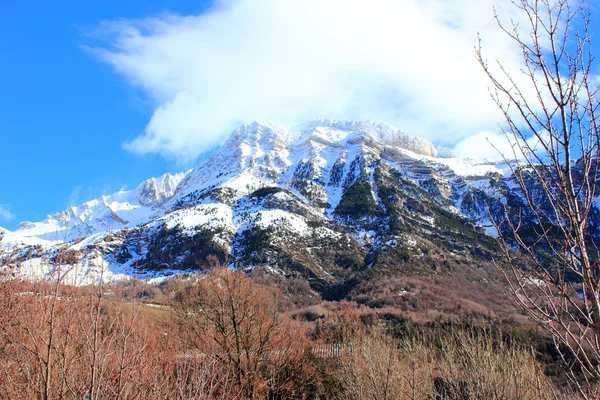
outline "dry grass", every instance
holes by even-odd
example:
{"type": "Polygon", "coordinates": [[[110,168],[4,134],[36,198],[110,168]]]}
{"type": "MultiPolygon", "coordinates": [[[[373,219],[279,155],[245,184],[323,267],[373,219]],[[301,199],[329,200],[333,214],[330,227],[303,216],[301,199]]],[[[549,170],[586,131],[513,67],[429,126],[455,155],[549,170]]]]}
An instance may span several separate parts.
{"type": "Polygon", "coordinates": [[[339,399],[405,399],[409,400],[424,399],[456,400],[477,399],[504,400],[577,399],[576,395],[559,391],[551,385],[543,375],[539,366],[528,349],[514,345],[508,345],[501,336],[489,331],[481,332],[459,331],[445,336],[399,341],[381,333],[373,333],[361,338],[354,351],[341,359],[339,373],[343,383],[340,388],[339,399]]]}

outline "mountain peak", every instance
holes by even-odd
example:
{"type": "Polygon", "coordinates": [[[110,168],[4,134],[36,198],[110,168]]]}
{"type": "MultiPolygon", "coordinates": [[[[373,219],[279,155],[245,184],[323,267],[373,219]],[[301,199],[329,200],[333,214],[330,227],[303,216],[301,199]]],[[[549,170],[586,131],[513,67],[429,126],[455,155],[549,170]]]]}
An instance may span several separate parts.
{"type": "Polygon", "coordinates": [[[388,145],[402,148],[418,154],[434,157],[438,157],[438,152],[433,144],[429,141],[423,138],[411,136],[389,124],[370,120],[349,120],[341,121],[325,119],[317,119],[297,126],[291,129],[302,143],[309,139],[316,139],[317,141],[334,142],[338,142],[345,139],[358,139],[361,137],[368,137],[384,145],[388,145]]]}
{"type": "Polygon", "coordinates": [[[263,133],[270,134],[281,134],[287,132],[287,129],[270,121],[255,121],[241,125],[232,132],[227,142],[234,140],[238,141],[240,140],[244,140],[257,134],[263,133]]]}
{"type": "Polygon", "coordinates": [[[71,240],[87,236],[93,233],[135,226],[151,219],[157,213],[164,212],[163,208],[165,203],[173,196],[178,185],[185,176],[184,172],[172,175],[167,173],[157,178],[150,178],[140,184],[133,190],[122,190],[118,192],[93,199],[53,215],[48,215],[43,222],[22,222],[14,232],[22,237],[37,238],[49,240],[71,240]]]}
{"type": "Polygon", "coordinates": [[[146,206],[150,206],[157,202],[163,201],[172,197],[180,181],[184,178],[185,174],[183,172],[172,175],[167,173],[157,178],[151,178],[143,182],[135,188],[133,192],[135,193],[137,198],[142,205],[146,206]]]}

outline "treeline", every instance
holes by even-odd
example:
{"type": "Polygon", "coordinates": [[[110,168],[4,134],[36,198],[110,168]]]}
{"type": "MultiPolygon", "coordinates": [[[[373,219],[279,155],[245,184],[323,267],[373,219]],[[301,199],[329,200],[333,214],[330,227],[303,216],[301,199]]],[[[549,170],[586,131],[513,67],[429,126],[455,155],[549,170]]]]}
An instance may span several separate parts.
{"type": "Polygon", "coordinates": [[[275,288],[258,285],[244,274],[224,269],[216,269],[210,274],[171,279],[159,288],[167,300],[161,305],[144,303],[139,299],[152,295],[152,287],[138,281],[78,288],[57,283],[3,280],[0,284],[0,399],[373,399],[563,399],[576,397],[548,381],[531,350],[490,329],[444,330],[402,337],[377,321],[367,321],[351,309],[341,307],[325,319],[308,317],[318,322],[309,323],[299,314],[283,308],[290,303],[275,288]]]}

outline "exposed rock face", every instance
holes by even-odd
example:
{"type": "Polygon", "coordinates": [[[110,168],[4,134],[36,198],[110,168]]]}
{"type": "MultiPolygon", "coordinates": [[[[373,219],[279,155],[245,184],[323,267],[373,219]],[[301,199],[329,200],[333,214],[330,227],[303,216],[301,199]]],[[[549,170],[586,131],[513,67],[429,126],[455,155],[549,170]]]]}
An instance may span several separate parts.
{"type": "MultiPolygon", "coordinates": [[[[103,277],[134,274],[144,277],[158,276],[180,271],[202,269],[210,257],[239,268],[265,267],[276,274],[305,278],[314,290],[326,298],[341,298],[358,281],[373,271],[399,270],[404,273],[472,275],[482,279],[492,279],[473,267],[491,260],[496,251],[493,222],[502,219],[506,205],[517,214],[531,217],[527,222],[533,228],[536,220],[527,214],[522,198],[506,164],[456,159],[449,149],[437,149],[427,140],[411,137],[388,125],[369,121],[339,121],[319,120],[288,129],[269,123],[251,123],[236,129],[220,150],[187,174],[168,175],[143,182],[136,189],[93,200],[37,223],[23,225],[11,235],[27,238],[62,240],[67,243],[47,243],[48,253],[61,246],[78,251],[83,257],[72,269],[84,284],[94,279],[94,268],[107,265],[108,271],[103,277]]],[[[24,259],[28,244],[22,244],[20,267],[25,275],[36,275],[41,269],[35,260],[44,260],[44,254],[24,259]]]]}
{"type": "Polygon", "coordinates": [[[156,204],[169,199],[175,194],[175,191],[179,183],[184,178],[184,173],[179,173],[174,175],[166,174],[158,178],[151,178],[145,181],[134,190],[141,205],[150,207],[156,204]]]}

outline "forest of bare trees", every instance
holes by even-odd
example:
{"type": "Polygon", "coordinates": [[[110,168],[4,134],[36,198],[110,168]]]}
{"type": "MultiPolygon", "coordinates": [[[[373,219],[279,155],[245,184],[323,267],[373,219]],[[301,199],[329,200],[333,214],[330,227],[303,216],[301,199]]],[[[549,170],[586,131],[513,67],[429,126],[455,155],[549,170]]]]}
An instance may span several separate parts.
{"type": "Polygon", "coordinates": [[[12,279],[2,279],[0,294],[0,398],[13,399],[39,398],[44,399],[306,399],[310,398],[351,399],[524,399],[569,398],[563,388],[546,377],[531,348],[508,337],[499,330],[484,325],[447,329],[431,329],[409,337],[398,333],[380,320],[366,320],[354,306],[339,303],[315,324],[297,316],[282,292],[254,283],[246,274],[217,268],[211,273],[172,278],[158,288],[137,280],[78,288],[55,281],[28,282],[12,279]],[[162,301],[153,303],[146,300],[151,290],[160,290],[162,301]]]}

